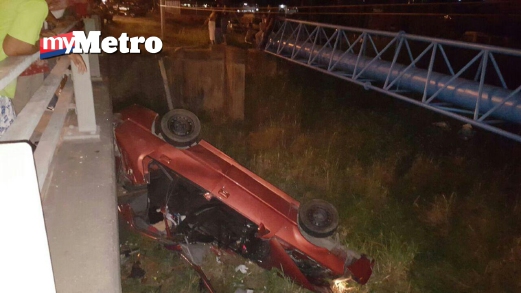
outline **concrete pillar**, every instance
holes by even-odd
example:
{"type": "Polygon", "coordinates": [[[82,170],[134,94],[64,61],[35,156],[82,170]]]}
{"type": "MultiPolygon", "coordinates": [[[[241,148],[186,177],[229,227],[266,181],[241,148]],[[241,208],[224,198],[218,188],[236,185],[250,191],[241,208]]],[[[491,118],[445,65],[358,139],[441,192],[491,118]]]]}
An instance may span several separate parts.
{"type": "Polygon", "coordinates": [[[247,66],[247,70],[246,74],[251,75],[256,75],[260,74],[267,77],[272,77],[277,75],[278,71],[277,60],[270,55],[258,50],[250,49],[248,52],[247,61],[248,59],[247,66]]]}
{"type": "Polygon", "coordinates": [[[246,54],[244,50],[231,47],[226,47],[225,54],[225,80],[226,84],[225,91],[224,104],[226,113],[228,114],[231,119],[244,120],[245,98],[245,90],[246,54]]]}
{"type": "Polygon", "coordinates": [[[240,120],[244,119],[245,82],[246,66],[246,55],[243,50],[225,46],[219,45],[209,49],[179,50],[171,55],[171,65],[168,73],[174,99],[174,106],[179,107],[184,107],[194,111],[205,110],[209,112],[220,112],[230,118],[240,120]]]}
{"type": "Polygon", "coordinates": [[[223,52],[220,50],[187,50],[184,52],[183,65],[183,86],[182,97],[183,103],[196,111],[202,109],[209,111],[222,111],[224,104],[224,73],[223,52]]]}

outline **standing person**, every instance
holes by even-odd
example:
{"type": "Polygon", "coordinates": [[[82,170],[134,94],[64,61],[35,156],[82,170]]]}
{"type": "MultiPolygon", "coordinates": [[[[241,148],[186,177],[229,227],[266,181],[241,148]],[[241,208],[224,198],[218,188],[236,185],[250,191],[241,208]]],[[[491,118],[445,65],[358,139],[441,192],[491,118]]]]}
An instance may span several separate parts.
{"type": "Polygon", "coordinates": [[[255,38],[256,46],[259,50],[261,48],[261,44],[264,36],[264,34],[267,29],[268,23],[268,19],[266,15],[264,14],[263,13],[261,20],[261,21],[259,24],[259,31],[255,34],[255,38]]]}
{"type": "Polygon", "coordinates": [[[205,25],[208,24],[209,36],[210,42],[212,45],[216,43],[215,40],[216,22],[216,12],[214,11],[212,11],[210,15],[205,21],[205,25]]]}
{"type": "MultiPolygon", "coordinates": [[[[16,114],[19,114],[39,87],[43,84],[44,75],[50,71],[49,65],[47,60],[42,60],[38,59],[23,72],[18,76],[14,98],[11,100],[16,114]]],[[[54,15],[53,11],[63,11],[67,8],[67,4],[65,0],[46,0],[48,6],[49,12],[46,18],[47,23],[49,28],[55,27],[55,26],[59,21],[54,15]]],[[[40,38],[43,33],[45,37],[55,36],[51,29],[47,29],[43,28],[40,33],[40,38]]]]}
{"type": "Polygon", "coordinates": [[[227,43],[227,39],[226,39],[228,23],[229,19],[229,15],[226,9],[226,4],[223,8],[223,10],[220,22],[221,22],[221,31],[223,44],[226,45],[227,43]]]}
{"type": "Polygon", "coordinates": [[[263,32],[261,41],[259,45],[259,49],[263,51],[265,47],[273,30],[274,26],[275,18],[274,16],[270,14],[267,19],[266,22],[266,24],[263,32]]]}
{"type": "MultiPolygon", "coordinates": [[[[43,23],[49,12],[47,4],[45,0],[0,0],[0,61],[12,56],[19,56],[32,54],[38,52],[39,48],[39,41],[40,33],[43,23]]],[[[5,133],[16,117],[16,113],[12,101],[15,96],[17,84],[16,79],[4,88],[0,90],[0,137],[5,133]]],[[[81,55],[75,54],[71,54],[67,56],[78,68],[78,72],[83,73],[87,70],[86,65],[81,55]]]]}
{"type": "Polygon", "coordinates": [[[113,21],[113,12],[111,7],[105,3],[101,2],[102,1],[96,0],[100,2],[94,6],[92,13],[93,11],[93,14],[97,14],[99,16],[102,29],[104,27],[105,23],[105,21],[107,25],[113,21]]]}
{"type": "Polygon", "coordinates": [[[248,23],[247,31],[246,34],[245,39],[245,43],[252,44],[255,40],[255,30],[253,29],[253,25],[252,23],[248,23]]]}
{"type": "Polygon", "coordinates": [[[222,36],[223,38],[222,31],[222,9],[221,11],[218,5],[218,9],[215,13],[215,27],[216,25],[215,32],[215,42],[218,44],[222,43],[222,36]]]}
{"type": "MultiPolygon", "coordinates": [[[[32,54],[39,50],[37,43],[43,23],[48,13],[48,7],[45,0],[0,0],[0,45],[0,62],[10,56],[16,56],[32,54]]],[[[0,90],[0,137],[5,133],[16,117],[15,111],[11,99],[15,97],[16,85],[16,81],[13,81],[3,89],[0,90]]]]}

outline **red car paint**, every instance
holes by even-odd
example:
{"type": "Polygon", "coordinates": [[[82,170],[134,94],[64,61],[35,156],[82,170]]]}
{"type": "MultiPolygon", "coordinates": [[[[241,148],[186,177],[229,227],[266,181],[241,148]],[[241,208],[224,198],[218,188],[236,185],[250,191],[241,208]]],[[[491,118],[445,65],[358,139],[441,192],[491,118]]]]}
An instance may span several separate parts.
{"type": "MultiPolygon", "coordinates": [[[[271,184],[240,165],[234,160],[205,141],[187,149],[178,149],[157,136],[154,129],[158,114],[148,109],[134,105],[121,112],[121,122],[115,129],[115,137],[120,151],[123,168],[128,179],[135,185],[143,185],[148,183],[148,164],[152,159],[161,163],[207,191],[205,199],[215,198],[259,226],[258,237],[268,240],[271,248],[269,260],[265,267],[280,268],[286,275],[305,288],[317,292],[325,292],[326,288],[314,285],[310,281],[299,269],[287,251],[293,251],[297,254],[308,258],[328,269],[335,278],[351,277],[361,284],[365,284],[371,275],[373,263],[364,255],[347,264],[347,252],[342,249],[327,249],[313,244],[304,237],[297,224],[299,202],[271,184]]],[[[119,206],[127,221],[132,217],[128,206],[119,206]]]]}

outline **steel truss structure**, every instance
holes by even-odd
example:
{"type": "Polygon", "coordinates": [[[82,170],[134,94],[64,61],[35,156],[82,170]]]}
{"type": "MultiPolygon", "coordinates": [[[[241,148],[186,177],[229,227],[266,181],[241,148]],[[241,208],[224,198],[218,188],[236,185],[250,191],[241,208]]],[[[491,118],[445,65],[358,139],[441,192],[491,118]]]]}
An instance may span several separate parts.
{"type": "Polygon", "coordinates": [[[265,47],[265,52],[322,72],[360,85],[367,89],[371,89],[448,116],[520,142],[521,106],[521,51],[492,46],[467,43],[407,34],[403,32],[396,33],[286,19],[275,21],[274,29],[265,47]]]}

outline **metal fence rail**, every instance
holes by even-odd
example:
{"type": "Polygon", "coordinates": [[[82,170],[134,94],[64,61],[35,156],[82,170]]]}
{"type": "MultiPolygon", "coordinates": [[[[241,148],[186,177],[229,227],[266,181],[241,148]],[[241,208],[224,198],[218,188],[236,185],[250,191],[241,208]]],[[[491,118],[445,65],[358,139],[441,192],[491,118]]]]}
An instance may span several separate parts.
{"type": "Polygon", "coordinates": [[[402,32],[396,33],[285,19],[276,22],[274,30],[265,48],[266,52],[296,63],[394,97],[510,138],[521,142],[521,137],[517,123],[521,125],[521,51],[512,49],[411,35],[402,32]],[[515,127],[502,127],[512,123],[515,127]]]}

